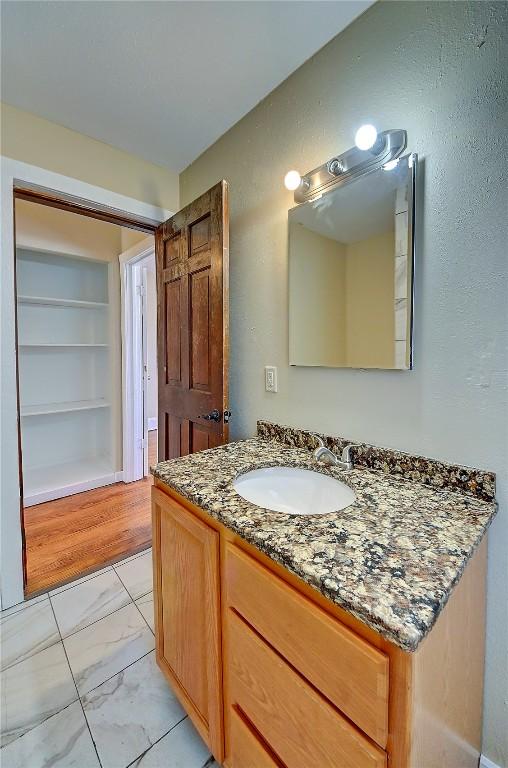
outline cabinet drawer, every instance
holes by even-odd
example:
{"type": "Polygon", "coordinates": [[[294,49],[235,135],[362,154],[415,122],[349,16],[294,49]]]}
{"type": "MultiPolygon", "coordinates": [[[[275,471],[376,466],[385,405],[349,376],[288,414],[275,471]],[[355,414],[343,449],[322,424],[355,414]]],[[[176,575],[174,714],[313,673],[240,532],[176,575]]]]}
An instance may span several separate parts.
{"type": "Polygon", "coordinates": [[[386,754],[371,742],[343,717],[313,688],[276,653],[233,611],[228,609],[227,616],[229,638],[228,649],[228,688],[230,705],[236,705],[241,709],[284,764],[293,768],[338,768],[384,768],[386,764],[386,754]]]}
{"type": "Polygon", "coordinates": [[[228,545],[226,555],[226,578],[227,602],[303,675],[349,718],[382,747],[386,746],[388,726],[389,659],[386,655],[361,638],[232,544],[228,545]]]}
{"type": "Polygon", "coordinates": [[[280,768],[281,764],[274,761],[251,729],[233,707],[230,712],[230,753],[228,759],[228,765],[232,768],[280,768]]]}

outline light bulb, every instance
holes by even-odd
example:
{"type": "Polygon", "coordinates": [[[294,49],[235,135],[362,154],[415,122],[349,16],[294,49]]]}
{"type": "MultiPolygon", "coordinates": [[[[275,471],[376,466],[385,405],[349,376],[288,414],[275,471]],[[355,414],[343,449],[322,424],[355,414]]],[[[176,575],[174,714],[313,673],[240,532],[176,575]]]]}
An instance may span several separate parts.
{"type": "Polygon", "coordinates": [[[368,150],[375,144],[377,137],[377,131],[375,127],[370,124],[360,126],[355,135],[355,145],[361,150],[368,150]]]}
{"type": "Polygon", "coordinates": [[[388,171],[392,170],[398,166],[399,160],[398,158],[397,158],[390,161],[389,161],[382,166],[383,170],[388,171]]]}
{"type": "Polygon", "coordinates": [[[285,187],[289,190],[294,191],[300,186],[301,182],[301,177],[298,171],[294,170],[290,170],[284,177],[284,181],[285,187]]]}

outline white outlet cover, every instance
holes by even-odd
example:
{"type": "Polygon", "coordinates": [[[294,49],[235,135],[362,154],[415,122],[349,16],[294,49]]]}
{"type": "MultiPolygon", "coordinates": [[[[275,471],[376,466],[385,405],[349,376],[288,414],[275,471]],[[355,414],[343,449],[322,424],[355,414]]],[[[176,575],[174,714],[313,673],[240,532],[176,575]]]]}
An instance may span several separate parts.
{"type": "Polygon", "coordinates": [[[277,367],[273,366],[265,366],[265,391],[270,392],[276,393],[278,390],[277,371],[277,367]]]}

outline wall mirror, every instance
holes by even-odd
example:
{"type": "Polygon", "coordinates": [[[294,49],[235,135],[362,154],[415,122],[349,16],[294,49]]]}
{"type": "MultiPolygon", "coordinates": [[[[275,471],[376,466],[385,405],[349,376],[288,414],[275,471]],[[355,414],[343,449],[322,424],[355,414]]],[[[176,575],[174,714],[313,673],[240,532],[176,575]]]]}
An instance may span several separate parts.
{"type": "Polygon", "coordinates": [[[412,334],[414,243],[414,198],[416,155],[410,154],[335,188],[316,199],[299,205],[289,211],[289,360],[291,365],[357,368],[408,369],[412,367],[412,334]]]}

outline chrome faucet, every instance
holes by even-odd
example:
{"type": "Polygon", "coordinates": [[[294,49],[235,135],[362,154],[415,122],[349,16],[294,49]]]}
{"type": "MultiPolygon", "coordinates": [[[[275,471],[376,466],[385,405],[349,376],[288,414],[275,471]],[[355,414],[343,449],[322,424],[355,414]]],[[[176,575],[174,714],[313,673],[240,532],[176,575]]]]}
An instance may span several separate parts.
{"type": "Polygon", "coordinates": [[[324,442],[320,436],[314,433],[311,433],[318,443],[318,447],[315,449],[314,454],[316,461],[322,461],[327,464],[337,466],[343,469],[349,470],[353,468],[353,462],[351,454],[351,448],[355,448],[355,444],[349,444],[344,447],[342,451],[342,455],[340,459],[330,450],[325,446],[324,442]]]}

